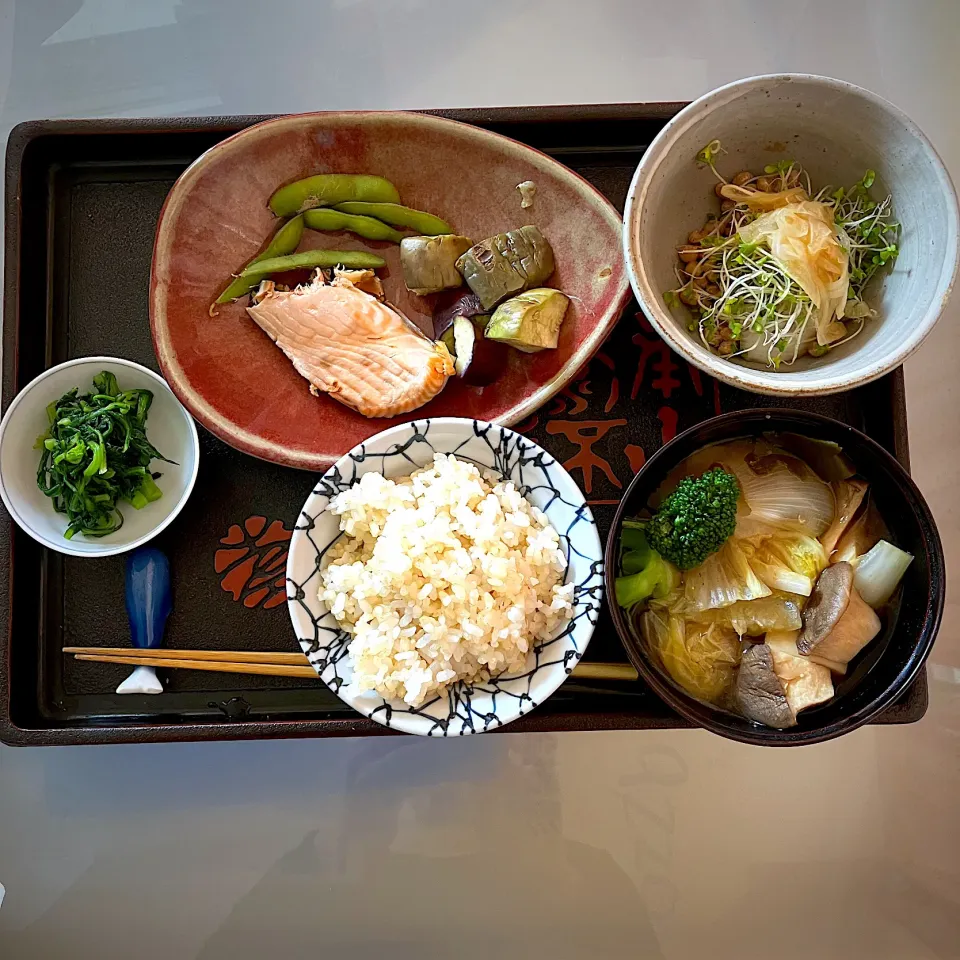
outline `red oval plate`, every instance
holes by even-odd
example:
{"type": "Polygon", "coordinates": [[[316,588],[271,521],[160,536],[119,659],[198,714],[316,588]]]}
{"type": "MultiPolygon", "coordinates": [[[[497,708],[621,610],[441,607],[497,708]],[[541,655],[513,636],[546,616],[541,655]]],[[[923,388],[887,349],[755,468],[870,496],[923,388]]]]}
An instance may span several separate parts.
{"type": "MultiPolygon", "coordinates": [[[[584,179],[540,152],[512,140],[466,124],[425,115],[399,112],[355,112],[297,115],[270,120],[244,130],[213,147],[186,170],[168,195],[158,224],[151,275],[150,316],[155,349],[162,372],[181,401],[208,430],[241,451],[273,462],[309,470],[322,470],[360,442],[394,423],[433,416],[467,417],[515,425],[559,391],[596,352],[622,312],[630,290],[621,251],[622,220],[609,202],[584,179]],[[389,420],[370,420],[324,395],[313,397],[307,382],[244,311],[244,301],[207,311],[232,274],[256,254],[278,225],[266,202],[279,185],[324,171],[383,175],[397,186],[404,204],[437,214],[475,241],[528,223],[537,224],[554,248],[557,270],[549,282],[572,298],[557,349],[532,355],[511,351],[508,369],[496,384],[480,389],[452,379],[439,396],[417,411],[389,420]],[[517,184],[529,180],[537,185],[533,206],[522,210],[517,184]]],[[[388,261],[381,274],[388,299],[418,323],[430,319],[433,302],[410,294],[403,285],[397,245],[366,241],[346,233],[323,234],[305,231],[301,248],[371,249],[388,261]]]]}

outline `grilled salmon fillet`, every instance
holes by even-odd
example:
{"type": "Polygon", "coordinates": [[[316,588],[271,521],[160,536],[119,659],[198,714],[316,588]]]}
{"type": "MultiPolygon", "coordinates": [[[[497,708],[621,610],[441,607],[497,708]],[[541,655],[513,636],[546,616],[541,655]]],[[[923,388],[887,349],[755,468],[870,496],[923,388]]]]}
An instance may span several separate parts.
{"type": "Polygon", "coordinates": [[[412,411],[428,402],[441,391],[454,370],[453,358],[442,343],[434,343],[399,311],[356,286],[360,275],[343,272],[330,284],[320,275],[308,285],[282,292],[265,282],[256,296],[257,303],[246,311],[280,348],[310,385],[311,392],[323,392],[367,417],[389,417],[412,411]]]}

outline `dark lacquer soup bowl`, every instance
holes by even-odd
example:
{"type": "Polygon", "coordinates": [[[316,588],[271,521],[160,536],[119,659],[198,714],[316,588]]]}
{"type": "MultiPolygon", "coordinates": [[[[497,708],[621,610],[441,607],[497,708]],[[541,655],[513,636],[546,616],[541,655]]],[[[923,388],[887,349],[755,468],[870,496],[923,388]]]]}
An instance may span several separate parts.
{"type": "Polygon", "coordinates": [[[605,562],[607,595],[614,623],[630,659],[642,677],[661,698],[687,719],[717,734],[746,743],[770,746],[804,745],[824,741],[849,732],[873,719],[898,698],[918,675],[933,644],[941,620],[946,582],[942,546],[933,517],[922,495],[901,464],[873,440],[849,425],[812,413],[778,409],[761,409],[732,413],[708,420],[682,433],[652,456],[629,485],[616,513],[606,548],[605,562]],[[871,497],[889,532],[888,540],[915,556],[888,606],[880,613],[881,631],[847,666],[846,675],[833,675],[834,697],[796,714],[796,725],[779,729],[759,724],[733,711],[698,700],[674,681],[640,635],[635,618],[617,605],[615,583],[619,570],[621,535],[624,519],[649,516],[655,504],[650,501],[667,478],[685,459],[708,445],[743,439],[762,438],[785,434],[838,444],[856,467],[856,475],[868,483],[871,497]]]}

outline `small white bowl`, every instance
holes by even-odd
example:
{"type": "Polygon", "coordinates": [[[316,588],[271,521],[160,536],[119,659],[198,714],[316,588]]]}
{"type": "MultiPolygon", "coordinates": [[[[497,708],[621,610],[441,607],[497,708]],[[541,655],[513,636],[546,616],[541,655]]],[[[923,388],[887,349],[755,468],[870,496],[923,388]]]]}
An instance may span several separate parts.
{"type": "Polygon", "coordinates": [[[81,557],[103,557],[125,552],[142,545],[168,526],[182,509],[195,484],[199,461],[199,442],[195,423],[160,376],[145,367],[128,360],[109,357],[89,357],[72,360],[49,369],[28,384],[13,400],[0,423],[0,497],[13,518],[26,533],[43,545],[58,552],[81,557]],[[38,489],[36,475],[40,454],[33,445],[48,429],[46,406],[76,386],[82,394],[91,390],[93,377],[104,370],[114,373],[121,389],[146,388],[154,394],[147,421],[147,434],[153,446],[177,464],[154,461],[153,468],[163,474],[157,482],[164,496],[138,511],[125,502],[118,505],[125,520],[120,530],[101,538],[88,538],[79,534],[69,541],[63,537],[68,519],[54,510],[51,500],[38,489]]]}
{"type": "Polygon", "coordinates": [[[957,197],[947,171],[930,142],[901,110],[871,92],[840,80],[799,74],[752,77],[719,88],[690,104],[665,126],[644,154],[630,185],[624,216],[624,252],[634,293],[653,326],[674,350],[699,368],[736,387],[763,394],[789,396],[826,394],[862,385],[894,369],[918,348],[938,320],[955,279],[960,255],[957,197]],[[687,326],[691,315],[681,306],[668,310],[663,292],[675,288],[676,247],[717,208],[713,190],[716,180],[709,169],[695,164],[696,153],[716,138],[726,150],[717,165],[728,176],[744,168],[757,172],[778,159],[797,159],[809,172],[814,186],[848,186],[860,180],[867,168],[876,171],[875,198],[891,194],[894,217],[903,225],[896,264],[873,282],[866,299],[879,313],[856,338],[818,359],[806,357],[779,373],[758,364],[728,361],[711,352],[687,326]]]}
{"type": "Polygon", "coordinates": [[[594,518],[578,486],[564,468],[536,443],[509,429],[483,421],[454,418],[436,418],[402,424],[382,432],[350,451],[321,477],[298,517],[288,553],[287,576],[288,607],[300,646],[324,682],[355,710],[397,731],[430,736],[457,736],[495,729],[531,711],[558,688],[583,655],[597,621],[603,589],[603,552],[594,518]],[[574,583],[573,616],[554,638],[534,646],[522,675],[506,675],[470,686],[455,684],[444,694],[416,709],[400,701],[387,701],[373,692],[353,696],[346,688],[353,674],[348,651],[350,638],[318,598],[319,574],[330,546],[340,538],[339,518],[326,510],[332,497],[353,485],[365,472],[377,471],[390,478],[405,476],[433,461],[434,453],[454,454],[513,480],[523,495],[543,511],[558,534],[568,561],[565,583],[574,583]]]}

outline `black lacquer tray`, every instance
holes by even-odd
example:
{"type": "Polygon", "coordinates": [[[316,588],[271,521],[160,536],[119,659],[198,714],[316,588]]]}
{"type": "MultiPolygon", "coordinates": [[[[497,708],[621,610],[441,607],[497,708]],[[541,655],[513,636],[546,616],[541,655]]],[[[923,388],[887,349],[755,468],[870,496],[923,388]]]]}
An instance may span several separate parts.
{"type": "MultiPolygon", "coordinates": [[[[173,182],[191,161],[222,138],[264,117],[47,121],[22,124],[12,131],[6,155],[6,212],[2,403],[5,409],[18,389],[51,364],[87,354],[121,355],[156,369],[148,322],[148,288],[153,237],[161,205],[173,182]]],[[[123,600],[123,557],[79,560],[45,551],[0,513],[0,643],[0,739],[10,744],[64,744],[383,733],[385,728],[356,714],[318,681],[175,671],[160,672],[167,692],[156,696],[118,696],[113,692],[127,670],[109,665],[76,662],[61,655],[63,645],[127,645],[123,600]]],[[[284,601],[283,565],[292,524],[312,485],[312,475],[245,457],[201,430],[202,460],[196,491],[181,515],[156,542],[172,559],[174,606],[164,641],[168,647],[290,651],[295,643],[284,601]]],[[[520,427],[559,458],[583,488],[604,534],[619,496],[644,458],[675,433],[712,415],[772,402],[719,384],[673,355],[632,303],[599,355],[573,384],[520,427]]],[[[438,111],[442,115],[492,129],[552,154],[591,181],[621,209],[633,170],[650,139],[682,103],[438,111]]],[[[507,727],[508,732],[688,727],[641,683],[570,680],[538,710],[507,727]]],[[[837,417],[865,431],[908,465],[903,375],[898,371],[873,384],[842,395],[785,404],[837,417]]],[[[923,716],[928,701],[924,673],[878,722],[914,722],[923,716]]],[[[609,619],[602,616],[585,659],[626,662],[609,619]]]]}

